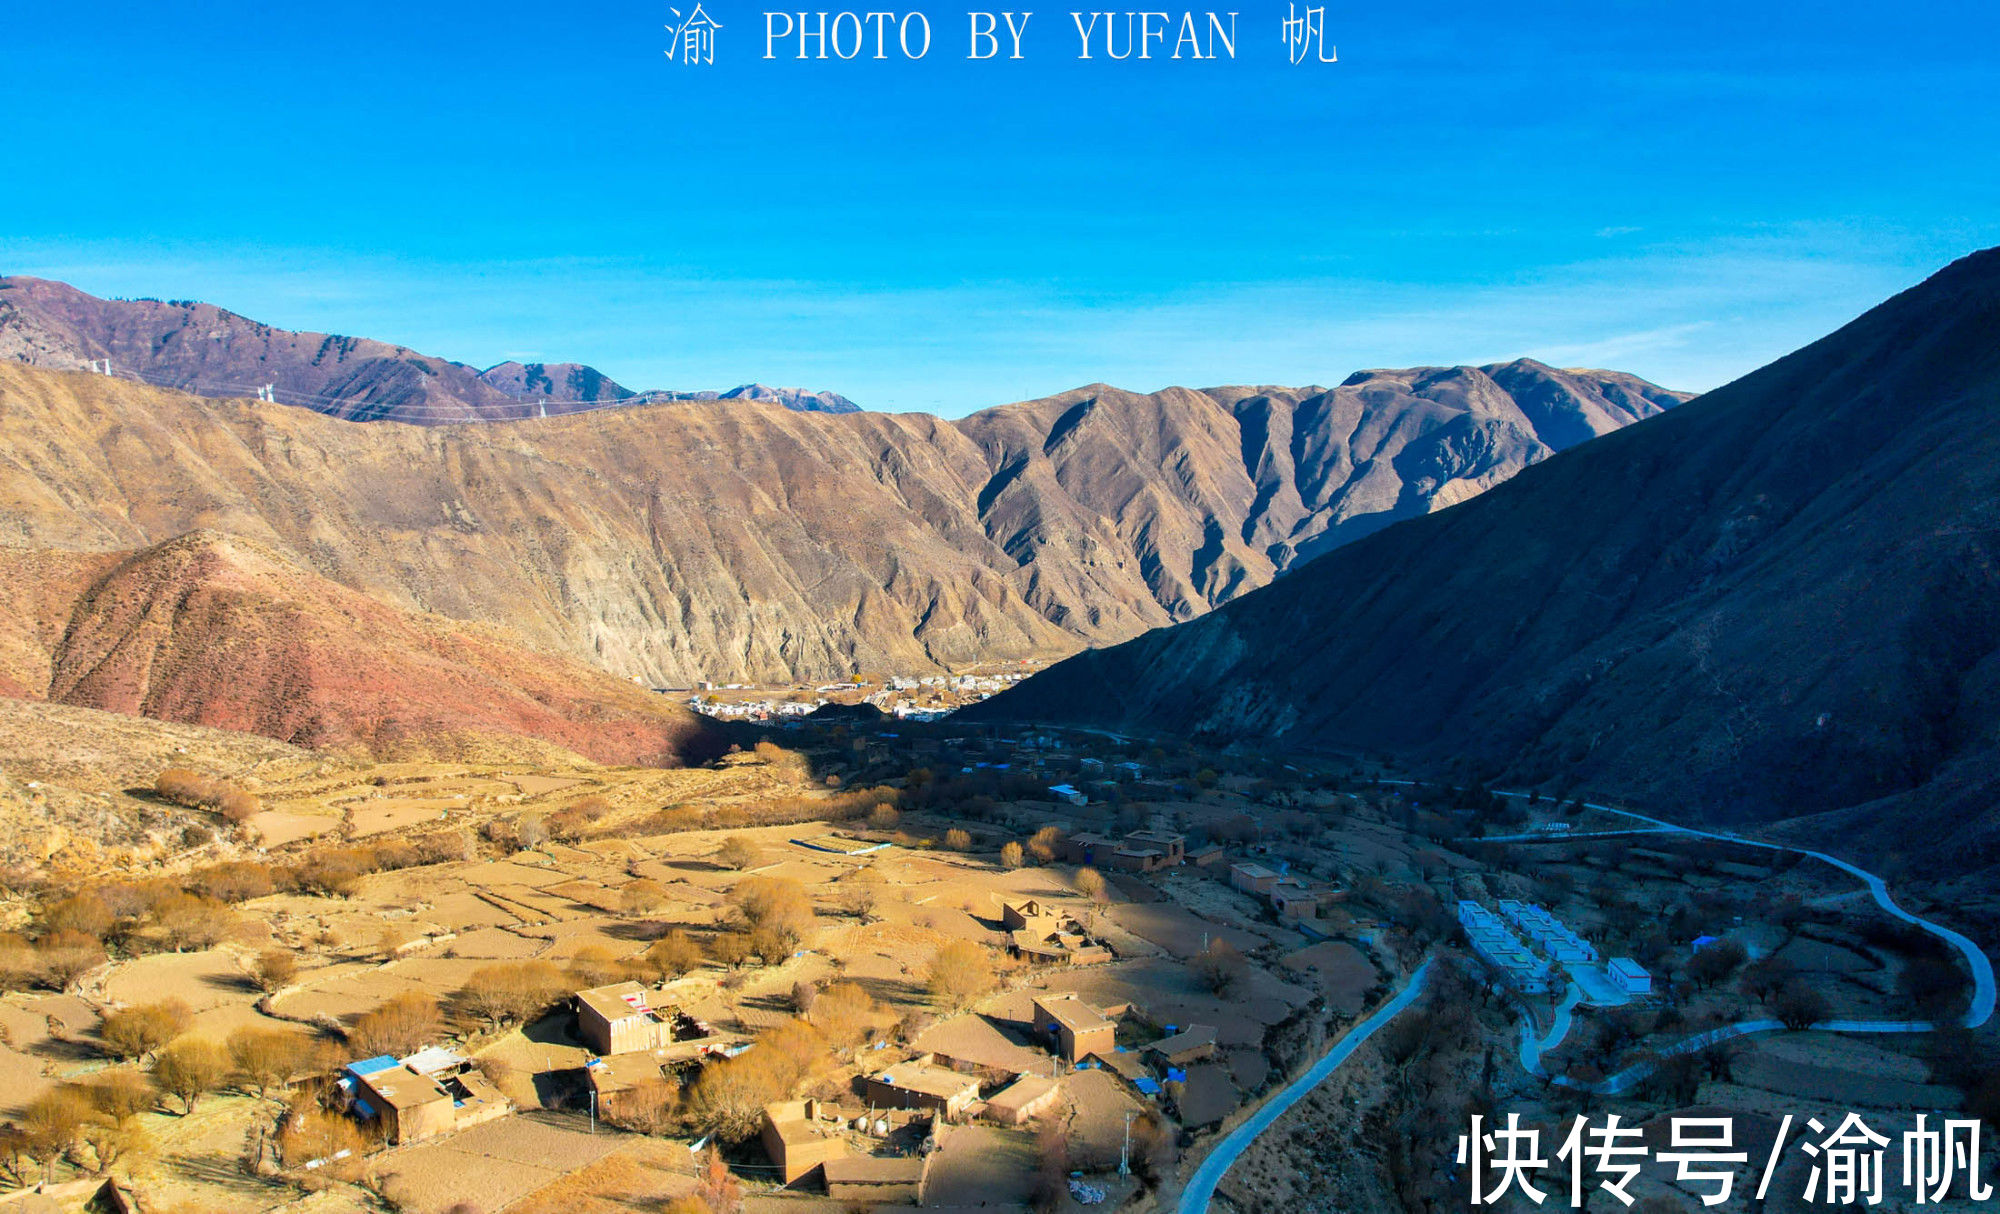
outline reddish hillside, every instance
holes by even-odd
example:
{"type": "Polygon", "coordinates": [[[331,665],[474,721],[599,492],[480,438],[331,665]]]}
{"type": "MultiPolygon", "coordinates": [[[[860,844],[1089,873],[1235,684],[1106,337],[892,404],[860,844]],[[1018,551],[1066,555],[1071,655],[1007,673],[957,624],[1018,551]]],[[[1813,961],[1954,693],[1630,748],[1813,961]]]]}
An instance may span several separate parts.
{"type": "Polygon", "coordinates": [[[532,747],[529,738],[602,763],[671,765],[712,756],[717,742],[699,718],[653,693],[576,661],[532,651],[500,630],[395,609],[291,564],[258,544],[203,531],[133,553],[79,557],[14,550],[0,554],[10,612],[0,624],[0,653],[10,658],[1,674],[22,691],[63,703],[246,732],[316,748],[361,749],[380,755],[457,754],[502,743],[532,747]],[[46,686],[32,685],[45,669],[46,686]]]}

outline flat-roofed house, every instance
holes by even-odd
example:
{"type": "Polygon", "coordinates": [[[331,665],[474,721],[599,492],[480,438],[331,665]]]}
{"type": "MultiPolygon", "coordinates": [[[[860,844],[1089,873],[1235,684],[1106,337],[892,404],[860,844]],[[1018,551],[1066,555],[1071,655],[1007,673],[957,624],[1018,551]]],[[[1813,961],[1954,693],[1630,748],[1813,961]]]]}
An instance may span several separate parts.
{"type": "Polygon", "coordinates": [[[830,1117],[817,1100],[775,1102],[765,1107],[760,1137],[765,1150],[782,1177],[781,1183],[788,1186],[808,1177],[829,1161],[847,1156],[847,1143],[839,1133],[838,1115],[830,1117]]]}
{"type": "Polygon", "coordinates": [[[1606,965],[1606,971],[1623,992],[1631,994],[1648,994],[1651,990],[1651,978],[1649,973],[1631,958],[1614,958],[1606,965]]]}
{"type": "Polygon", "coordinates": [[[1293,922],[1302,919],[1312,919],[1317,917],[1320,904],[1320,896],[1296,878],[1280,877],[1266,893],[1280,921],[1293,922]]]}
{"type": "Polygon", "coordinates": [[[977,1077],[937,1066],[925,1055],[861,1078],[862,1095],[870,1104],[886,1108],[933,1110],[948,1119],[961,1118],[978,1098],[980,1082],[977,1077]]]}
{"type": "Polygon", "coordinates": [[[1230,867],[1230,882],[1232,886],[1245,892],[1260,896],[1266,896],[1281,877],[1276,871],[1254,862],[1239,862],[1230,867]]]}
{"type": "Polygon", "coordinates": [[[587,1046],[597,1054],[612,1055],[653,1050],[675,1042],[675,1014],[673,1009],[656,1009],[651,1006],[649,990],[638,982],[628,981],[578,992],[575,997],[580,1035],[587,1046]]]}
{"type": "Polygon", "coordinates": [[[1112,961],[1113,955],[1109,948],[1088,938],[1073,921],[1044,921],[1039,925],[1033,925],[1012,932],[1009,938],[1010,951],[1017,957],[1036,963],[1078,965],[1097,964],[1112,961]]]}
{"type": "Polygon", "coordinates": [[[1054,1040],[1065,1060],[1075,1063],[1092,1053],[1115,1051],[1116,1023],[1074,993],[1037,995],[1033,1001],[1035,1030],[1054,1040]]]}
{"type": "Polygon", "coordinates": [[[1052,1077],[1029,1074],[1023,1076],[987,1100],[984,1115],[1000,1124],[1016,1126],[1029,1122],[1056,1107],[1061,1097],[1060,1081],[1052,1077]]]}
{"type": "Polygon", "coordinates": [[[1125,836],[1125,846],[1140,849],[1152,849],[1158,851],[1163,857],[1162,863],[1167,866],[1178,866],[1186,860],[1186,836],[1169,830],[1145,829],[1132,832],[1125,836]]]}
{"type": "Polygon", "coordinates": [[[1033,898],[1016,901],[1002,901],[1002,929],[1010,931],[1025,928],[1045,919],[1060,919],[1064,917],[1059,909],[1033,898]]]}
{"type": "Polygon", "coordinates": [[[378,1119],[387,1141],[395,1146],[415,1142],[506,1115],[513,1108],[507,1098],[475,1071],[442,1065],[427,1073],[385,1056],[349,1064],[344,1070],[342,1087],[350,1096],[350,1108],[364,1118],[378,1119]]]}
{"type": "Polygon", "coordinates": [[[1078,832],[1065,836],[1060,842],[1060,857],[1065,863],[1091,865],[1108,865],[1108,857],[1119,847],[1119,841],[1111,837],[1090,832],[1078,832]]]}
{"type": "Polygon", "coordinates": [[[839,1201],[870,1204],[903,1203],[921,1205],[930,1156],[891,1157],[848,1156],[827,1161],[822,1168],[829,1197],[839,1201]]]}
{"type": "Polygon", "coordinates": [[[1216,1052],[1218,1033],[1215,1027],[1201,1025],[1189,1025],[1177,1033],[1152,1043],[1145,1052],[1158,1060],[1162,1066],[1184,1068],[1191,1063],[1212,1057],[1216,1052]]]}

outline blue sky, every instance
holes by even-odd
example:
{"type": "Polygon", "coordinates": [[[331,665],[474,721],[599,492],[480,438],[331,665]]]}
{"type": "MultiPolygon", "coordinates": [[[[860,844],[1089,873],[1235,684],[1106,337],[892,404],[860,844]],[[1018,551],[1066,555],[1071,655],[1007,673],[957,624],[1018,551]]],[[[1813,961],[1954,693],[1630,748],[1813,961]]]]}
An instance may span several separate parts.
{"type": "Polygon", "coordinates": [[[1034,10],[1021,61],[967,62],[964,6],[928,8],[936,43],[924,61],[762,61],[762,5],[707,2],[722,27],[712,67],[667,62],[666,4],[407,3],[109,5],[84,2],[10,14],[8,132],[0,147],[0,270],[62,278],[96,293],[206,299],[282,326],[368,335],[481,365],[510,357],[590,362],[631,387],[724,387],[751,380],[839,390],[869,407],[959,412],[1099,380],[1141,390],[1176,384],[1335,382],[1360,367],[1532,357],[1633,370],[1678,388],[1709,388],[1804,343],[1950,259],[2000,240],[2000,22],[1990,3],[1409,3],[1328,6],[1338,65],[1285,62],[1279,5],[1241,0],[1236,60],[1078,62],[1067,9],[1034,10]]]}

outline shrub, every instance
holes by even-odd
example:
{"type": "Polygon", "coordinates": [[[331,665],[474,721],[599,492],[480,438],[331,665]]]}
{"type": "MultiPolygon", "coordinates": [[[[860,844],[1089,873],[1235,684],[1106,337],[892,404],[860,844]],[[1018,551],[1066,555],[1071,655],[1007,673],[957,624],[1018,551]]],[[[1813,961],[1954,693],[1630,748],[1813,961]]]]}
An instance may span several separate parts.
{"type": "Polygon", "coordinates": [[[363,1056],[384,1055],[403,1056],[414,1052],[435,1038],[442,1029],[442,1018],[436,1001],[412,990],[394,997],[372,1011],[360,1016],[349,1031],[349,1039],[363,1056]]]}
{"type": "Polygon", "coordinates": [[[155,778],[154,791],[161,798],[184,807],[218,811],[232,821],[241,822],[261,811],[261,802],[254,794],[228,781],[206,777],[186,768],[174,767],[163,771],[155,778]]]}
{"type": "Polygon", "coordinates": [[[234,933],[240,922],[235,912],[225,904],[211,898],[175,891],[158,900],[151,911],[153,930],[163,945],[177,952],[213,948],[234,933]]]}
{"type": "Polygon", "coordinates": [[[703,960],[700,947],[685,930],[676,928],[653,944],[642,957],[661,980],[679,977],[699,966],[703,960]]]}
{"type": "Polygon", "coordinates": [[[229,1076],[232,1062],[224,1047],[206,1038],[182,1037],[161,1048],[152,1071],[153,1081],[162,1091],[181,1099],[185,1113],[192,1113],[201,1097],[221,1086],[229,1076]]]}
{"type": "Polygon", "coordinates": [[[839,982],[826,987],[812,1002],[809,1014],[810,1021],[835,1049],[851,1048],[866,1038],[882,1008],[858,983],[839,982]]]}
{"type": "Polygon", "coordinates": [[[664,1080],[654,1080],[614,1093],[599,1105],[599,1115],[609,1124],[637,1133],[652,1135],[664,1135],[678,1129],[681,1104],[681,1092],[678,1084],[664,1080]]]}
{"type": "Polygon", "coordinates": [[[968,940],[952,940],[942,946],[932,960],[926,975],[926,985],[933,999],[942,1006],[954,1010],[962,1008],[995,986],[994,966],[985,949],[968,940]]]}
{"type": "Polygon", "coordinates": [[[176,998],[150,1004],[138,1005],[106,1013],[99,1027],[98,1037],[108,1055],[121,1060],[139,1059],[158,1050],[185,1031],[192,1014],[187,1004],[176,998]]]}
{"type": "Polygon", "coordinates": [[[63,930],[50,933],[36,942],[36,957],[43,982],[57,990],[67,989],[75,980],[104,962],[105,954],[101,940],[83,932],[63,930]]]}
{"type": "Polygon", "coordinates": [[[454,1011],[460,1016],[481,1022],[491,1029],[526,1022],[562,997],[568,989],[563,974],[551,963],[540,959],[487,965],[476,968],[453,998],[454,1011]]]}
{"type": "Polygon", "coordinates": [[[742,915],[749,932],[751,948],[768,962],[787,955],[797,947],[814,922],[813,908],[803,886],[791,879],[759,876],[747,878],[736,885],[729,896],[742,915]]]}
{"type": "Polygon", "coordinates": [[[1772,1001],[1772,1012],[1787,1029],[1802,1030],[1828,1017],[1830,1008],[1826,997],[1816,988],[1803,980],[1795,978],[1786,983],[1772,1001]]]}
{"type": "Polygon", "coordinates": [[[737,870],[748,869],[756,864],[761,855],[761,850],[748,838],[738,835],[730,835],[723,840],[716,854],[716,859],[725,867],[737,870]]]}
{"type": "Polygon", "coordinates": [[[1000,852],[1002,863],[1008,868],[1021,868],[1025,862],[1025,853],[1022,844],[1016,841],[1009,841],[1003,845],[1000,852]]]}
{"type": "Polygon", "coordinates": [[[153,1107],[157,1101],[157,1092],[146,1075],[133,1067],[115,1067],[104,1070],[92,1077],[86,1087],[90,1100],[101,1114],[113,1120],[123,1120],[153,1107]]]}
{"type": "Polygon", "coordinates": [[[710,958],[722,965],[732,969],[742,964],[753,951],[747,933],[732,931],[722,931],[711,937],[707,945],[707,952],[710,958]]]}
{"type": "Polygon", "coordinates": [[[268,993],[290,984],[296,976],[299,968],[296,957],[291,951],[281,948],[261,950],[251,965],[251,976],[258,988],[268,993]]]}
{"type": "Polygon", "coordinates": [[[265,896],[274,892],[276,885],[268,866],[251,861],[237,861],[214,866],[195,873],[189,883],[193,890],[209,898],[226,903],[237,903],[265,896]]]}
{"type": "Polygon", "coordinates": [[[259,813],[262,809],[260,798],[246,790],[232,788],[217,797],[216,808],[229,821],[240,823],[259,813]]]}
{"type": "Polygon", "coordinates": [[[621,903],[626,913],[643,916],[656,913],[668,903],[667,891],[658,881],[642,878],[627,883],[621,890],[621,903]]]}
{"type": "Polygon", "coordinates": [[[44,933],[72,932],[100,939],[111,929],[118,916],[103,897],[95,891],[83,891],[64,898],[46,907],[38,918],[44,933]]]}
{"type": "Polygon", "coordinates": [[[1090,867],[1078,868],[1075,878],[1075,887],[1081,892],[1094,901],[1103,901],[1106,895],[1107,881],[1101,873],[1090,867]]]}
{"type": "Polygon", "coordinates": [[[1248,964],[1238,950],[1226,940],[1218,938],[1210,941],[1207,947],[1190,961],[1190,969],[1203,987],[1218,994],[1227,995],[1237,988],[1248,976],[1248,964]]]}
{"type": "Polygon", "coordinates": [[[235,1030],[228,1039],[227,1050],[238,1077],[246,1087],[262,1098],[272,1090],[288,1087],[293,1076],[305,1067],[307,1051],[306,1043],[296,1033],[250,1025],[235,1030]]]}
{"type": "Polygon", "coordinates": [[[950,828],[944,836],[944,846],[951,850],[963,853],[972,850],[972,839],[968,832],[961,828],[950,828]]]}
{"type": "Polygon", "coordinates": [[[330,1159],[343,1150],[358,1154],[365,1148],[360,1132],[352,1120],[344,1116],[314,1107],[285,1118],[279,1138],[280,1154],[286,1166],[296,1168],[314,1160],[330,1159]]]}

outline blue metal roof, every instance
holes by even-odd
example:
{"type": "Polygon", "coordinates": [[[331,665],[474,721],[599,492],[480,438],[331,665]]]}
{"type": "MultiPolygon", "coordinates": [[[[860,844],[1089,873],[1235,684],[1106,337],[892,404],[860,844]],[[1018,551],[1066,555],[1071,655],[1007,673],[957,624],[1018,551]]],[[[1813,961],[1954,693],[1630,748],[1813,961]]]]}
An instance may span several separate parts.
{"type": "Polygon", "coordinates": [[[363,1076],[394,1068],[400,1064],[393,1056],[381,1055],[370,1058],[351,1062],[342,1069],[356,1076],[363,1076]]]}

